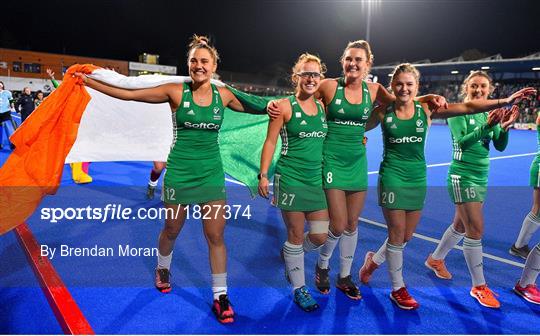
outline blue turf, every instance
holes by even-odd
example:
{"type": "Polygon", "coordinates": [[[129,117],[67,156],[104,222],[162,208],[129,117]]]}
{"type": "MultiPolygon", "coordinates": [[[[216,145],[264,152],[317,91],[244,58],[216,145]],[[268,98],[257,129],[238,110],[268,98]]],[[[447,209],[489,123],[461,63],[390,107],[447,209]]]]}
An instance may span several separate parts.
{"type": "MultiPolygon", "coordinates": [[[[252,218],[228,222],[225,238],[228,244],[230,297],[238,317],[233,325],[220,325],[210,313],[211,288],[206,244],[199,220],[188,220],[175,247],[172,270],[173,291],[165,296],[152,288],[155,257],[56,257],[52,261],[96,332],[111,334],[151,333],[244,334],[363,334],[394,333],[477,334],[538,333],[540,307],[526,303],[510,291],[522,268],[489,259],[484,259],[486,279],[498,294],[503,307],[498,311],[480,307],[469,295],[470,280],[461,251],[455,250],[448,255],[447,264],[455,278],[446,282],[435,278],[423,265],[424,258],[436,247],[434,243],[414,238],[405,249],[404,275],[412,293],[422,306],[417,312],[403,311],[394,307],[388,298],[389,282],[385,265],[376,272],[370,286],[362,286],[363,301],[351,301],[333,287],[329,296],[316,293],[312,281],[316,256],[312,254],[306,257],[306,278],[321,308],[313,313],[304,313],[292,301],[291,292],[283,276],[283,266],[279,257],[279,249],[286,236],[279,211],[260,198],[251,201],[245,188],[228,183],[229,204],[250,205],[252,218]]],[[[532,191],[528,186],[528,169],[533,156],[492,161],[490,184],[498,187],[490,189],[485,207],[486,230],[483,251],[503,258],[523,262],[508,255],[507,250],[517,235],[523,216],[529,211],[532,191]]],[[[0,331],[12,333],[58,333],[58,327],[12,234],[0,237],[0,251],[3,266],[9,260],[9,268],[0,270],[0,301],[4,304],[0,308],[0,331]],[[28,311],[40,310],[37,322],[28,323],[28,311]]],[[[93,163],[90,168],[94,183],[83,186],[73,185],[66,167],[61,188],[56,196],[45,198],[43,206],[81,207],[117,203],[134,208],[150,208],[159,206],[159,201],[145,201],[144,190],[151,163],[122,162],[118,163],[93,163]]],[[[39,242],[57,247],[61,245],[116,247],[120,244],[142,247],[155,247],[162,224],[159,220],[118,220],[106,222],[65,220],[55,224],[40,220],[38,212],[29,221],[39,242]]],[[[438,239],[451,221],[454,210],[446,191],[447,166],[428,168],[429,191],[424,214],[417,232],[438,239]]],[[[425,153],[428,164],[449,162],[451,158],[450,134],[446,126],[432,126],[425,153]]],[[[386,235],[385,229],[362,222],[359,231],[359,242],[353,272],[355,280],[365,252],[378,248],[386,235]]],[[[493,151],[492,157],[536,152],[536,132],[512,131],[509,147],[503,154],[493,151]]],[[[369,181],[371,187],[362,217],[383,223],[382,213],[376,203],[376,174],[370,174],[369,181]]],[[[377,171],[382,151],[379,129],[368,133],[369,171],[377,171]]],[[[331,263],[331,281],[335,281],[338,258],[336,254],[331,263]]],[[[0,162],[5,161],[5,150],[0,153],[0,162]]]]}

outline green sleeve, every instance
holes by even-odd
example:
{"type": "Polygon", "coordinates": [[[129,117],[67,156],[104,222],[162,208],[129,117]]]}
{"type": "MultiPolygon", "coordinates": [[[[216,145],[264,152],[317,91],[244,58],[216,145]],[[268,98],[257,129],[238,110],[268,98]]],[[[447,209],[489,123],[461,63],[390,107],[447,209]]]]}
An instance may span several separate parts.
{"type": "Polygon", "coordinates": [[[53,83],[54,88],[58,88],[59,84],[55,79],[51,79],[52,85],[53,83]]]}
{"type": "Polygon", "coordinates": [[[509,132],[505,131],[501,128],[500,124],[497,124],[493,129],[494,132],[493,137],[493,142],[495,149],[501,152],[505,150],[508,144],[509,136],[509,132]]]}
{"type": "Polygon", "coordinates": [[[267,97],[263,97],[246,93],[228,85],[226,86],[240,102],[243,106],[246,113],[255,114],[266,114],[266,108],[268,103],[275,98],[267,97]]]}
{"type": "Polygon", "coordinates": [[[490,133],[494,129],[487,124],[483,125],[477,129],[472,132],[467,133],[467,125],[466,118],[462,116],[458,117],[448,118],[448,122],[453,137],[461,149],[466,150],[481,139],[490,133]]]}

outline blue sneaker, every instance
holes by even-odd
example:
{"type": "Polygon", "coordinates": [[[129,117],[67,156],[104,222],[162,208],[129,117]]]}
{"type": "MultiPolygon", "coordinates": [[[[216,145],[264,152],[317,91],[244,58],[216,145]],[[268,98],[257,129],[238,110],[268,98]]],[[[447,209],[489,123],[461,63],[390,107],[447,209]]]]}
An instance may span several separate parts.
{"type": "Polygon", "coordinates": [[[303,286],[294,290],[294,302],[303,310],[307,312],[310,312],[315,310],[320,307],[317,303],[313,298],[306,287],[307,286],[303,286]]]}

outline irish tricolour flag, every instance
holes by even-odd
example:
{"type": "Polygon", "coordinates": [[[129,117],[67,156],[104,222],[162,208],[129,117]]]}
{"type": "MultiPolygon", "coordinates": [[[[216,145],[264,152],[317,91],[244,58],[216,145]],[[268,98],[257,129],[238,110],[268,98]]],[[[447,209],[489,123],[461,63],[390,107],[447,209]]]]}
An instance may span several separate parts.
{"type": "MultiPolygon", "coordinates": [[[[128,77],[91,65],[74,65],[68,69],[60,86],[40,105],[10,138],[17,147],[0,169],[0,235],[23,223],[33,213],[45,195],[54,194],[60,183],[64,164],[74,162],[121,161],[166,161],[172,141],[172,118],[169,104],[151,104],[118,100],[81,85],[80,79],[72,76],[76,72],[82,72],[93,78],[115,86],[130,89],[148,88],[167,83],[182,83],[190,77],[152,75],[135,77],[128,77]]],[[[264,141],[267,120],[266,116],[240,114],[227,110],[220,134],[221,153],[226,173],[247,184],[254,191],[261,148],[264,141]]]]}

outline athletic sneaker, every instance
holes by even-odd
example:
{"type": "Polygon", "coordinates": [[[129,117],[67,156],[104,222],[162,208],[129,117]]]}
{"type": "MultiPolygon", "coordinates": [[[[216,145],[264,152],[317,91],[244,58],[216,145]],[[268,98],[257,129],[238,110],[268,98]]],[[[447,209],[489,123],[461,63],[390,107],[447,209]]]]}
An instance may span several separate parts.
{"type": "Polygon", "coordinates": [[[399,308],[407,310],[417,309],[419,306],[418,302],[409,294],[406,288],[407,287],[402,287],[399,289],[391,292],[390,294],[390,298],[399,308]]]}
{"type": "Polygon", "coordinates": [[[315,310],[320,307],[319,306],[318,304],[313,298],[306,287],[307,286],[303,286],[294,290],[294,302],[303,310],[307,312],[310,312],[315,310]]]}
{"type": "Polygon", "coordinates": [[[171,275],[168,269],[156,269],[155,276],[155,286],[157,290],[163,293],[169,293],[172,289],[170,282],[170,275],[171,275]]]}
{"type": "Polygon", "coordinates": [[[425,262],[425,266],[430,269],[434,272],[436,276],[442,279],[450,279],[452,278],[452,274],[448,271],[445,265],[444,259],[436,259],[432,258],[432,255],[430,254],[425,262]]]}
{"type": "Polygon", "coordinates": [[[212,310],[219,322],[224,323],[230,323],[234,322],[234,312],[231,304],[228,298],[227,294],[220,295],[218,300],[214,300],[213,303],[212,310]]]}
{"type": "Polygon", "coordinates": [[[359,289],[353,281],[351,275],[349,275],[343,278],[340,278],[338,274],[338,279],[336,285],[336,287],[342,291],[346,296],[353,300],[360,300],[362,297],[359,289]]]}
{"type": "Polygon", "coordinates": [[[509,251],[509,253],[515,256],[520,257],[526,260],[530,251],[530,248],[526,245],[522,246],[524,247],[518,248],[514,245],[516,244],[513,244],[509,251]]]}
{"type": "Polygon", "coordinates": [[[148,185],[147,187],[146,198],[150,200],[154,198],[155,190],[156,188],[154,186],[148,185]]]}
{"type": "Polygon", "coordinates": [[[318,266],[318,263],[316,263],[315,276],[315,282],[316,286],[320,293],[325,294],[329,294],[330,290],[329,269],[330,268],[322,269],[318,266]]]}
{"type": "Polygon", "coordinates": [[[378,265],[372,260],[373,256],[375,253],[371,251],[368,251],[365,256],[364,263],[362,267],[359,272],[359,276],[362,283],[366,284],[369,283],[371,277],[373,273],[378,267],[380,265],[378,265]]]}
{"type": "Polygon", "coordinates": [[[524,287],[520,287],[519,280],[514,287],[513,290],[515,293],[522,297],[527,301],[536,304],[540,304],[540,291],[536,285],[534,284],[530,284],[524,287]]]}
{"type": "Polygon", "coordinates": [[[472,287],[470,294],[473,298],[477,299],[478,302],[483,306],[491,308],[500,308],[500,303],[495,297],[496,293],[492,292],[486,285],[479,285],[481,286],[472,287]]]}

